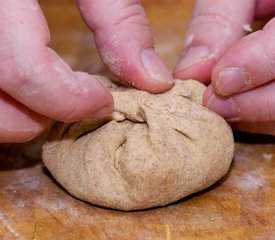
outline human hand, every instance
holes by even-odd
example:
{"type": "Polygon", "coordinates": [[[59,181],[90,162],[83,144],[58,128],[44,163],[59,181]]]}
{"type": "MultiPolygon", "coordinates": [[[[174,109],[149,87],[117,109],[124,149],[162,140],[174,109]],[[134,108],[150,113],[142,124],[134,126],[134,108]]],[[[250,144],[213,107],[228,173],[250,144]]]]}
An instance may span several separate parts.
{"type": "Polygon", "coordinates": [[[175,76],[184,79],[191,78],[198,79],[207,84],[211,83],[204,95],[204,104],[224,117],[229,121],[234,122],[233,126],[239,129],[251,132],[265,133],[275,135],[275,48],[275,18],[268,22],[262,31],[258,31],[245,36],[250,24],[255,17],[275,16],[275,2],[271,0],[261,0],[257,1],[243,0],[236,2],[230,1],[198,0],[186,39],[187,49],[175,71],[175,76]]]}
{"type": "Polygon", "coordinates": [[[104,0],[100,1],[96,0],[77,0],[78,5],[81,13],[88,26],[94,34],[95,41],[101,57],[103,61],[116,76],[123,82],[131,85],[137,88],[153,93],[159,93],[169,89],[173,86],[173,81],[172,76],[167,69],[163,62],[155,51],[153,45],[153,40],[151,31],[148,20],[140,0],[104,0]]]}
{"type": "MultiPolygon", "coordinates": [[[[40,134],[49,124],[51,119],[68,122],[84,119],[100,118],[110,113],[113,107],[113,100],[111,95],[95,76],[91,76],[86,73],[73,71],[54,51],[47,46],[50,40],[50,35],[46,21],[37,0],[6,0],[2,2],[0,13],[0,62],[0,142],[19,142],[26,141],[40,134]]],[[[146,17],[139,1],[128,1],[106,0],[102,1],[92,0],[78,0],[79,8],[88,25],[95,34],[95,40],[103,60],[115,74],[135,86],[151,92],[160,92],[172,87],[171,76],[153,49],[152,39],[146,17]]]]}

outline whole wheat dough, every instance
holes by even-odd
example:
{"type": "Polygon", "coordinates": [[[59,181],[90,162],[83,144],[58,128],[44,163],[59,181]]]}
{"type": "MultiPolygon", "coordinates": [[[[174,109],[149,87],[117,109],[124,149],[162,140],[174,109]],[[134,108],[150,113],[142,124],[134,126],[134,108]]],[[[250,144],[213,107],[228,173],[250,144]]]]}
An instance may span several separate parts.
{"type": "Polygon", "coordinates": [[[136,90],[118,90],[112,92],[115,104],[115,110],[112,117],[101,122],[85,121],[69,124],[59,124],[55,126],[43,148],[43,158],[45,165],[60,184],[72,194],[78,198],[96,205],[117,209],[126,210],[144,209],[168,204],[209,186],[225,175],[229,168],[233,155],[234,144],[231,129],[223,119],[201,105],[202,92],[206,88],[196,81],[191,80],[187,81],[176,81],[175,87],[163,94],[155,95],[136,90]]]}

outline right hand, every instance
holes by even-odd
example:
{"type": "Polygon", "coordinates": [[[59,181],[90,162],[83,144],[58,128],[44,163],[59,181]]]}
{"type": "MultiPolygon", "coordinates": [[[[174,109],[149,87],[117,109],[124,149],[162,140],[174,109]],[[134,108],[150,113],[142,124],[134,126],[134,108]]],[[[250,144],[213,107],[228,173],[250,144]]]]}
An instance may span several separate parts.
{"type": "Polygon", "coordinates": [[[192,78],[197,79],[209,85],[207,90],[204,95],[204,104],[212,110],[218,113],[230,122],[234,122],[233,126],[238,129],[249,132],[270,134],[275,135],[275,48],[274,42],[275,40],[275,18],[269,21],[262,30],[247,35],[246,30],[249,30],[249,26],[256,17],[270,17],[275,16],[275,0],[260,0],[256,1],[246,0],[233,1],[229,0],[218,1],[214,0],[197,0],[193,18],[191,20],[190,27],[187,33],[187,48],[176,70],[175,75],[179,78],[185,79],[192,78]]]}

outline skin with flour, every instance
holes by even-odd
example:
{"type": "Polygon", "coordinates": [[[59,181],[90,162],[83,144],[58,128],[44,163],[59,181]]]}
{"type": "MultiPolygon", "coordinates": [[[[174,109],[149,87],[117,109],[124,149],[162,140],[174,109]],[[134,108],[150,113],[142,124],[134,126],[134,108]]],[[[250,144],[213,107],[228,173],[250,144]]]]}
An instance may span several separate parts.
{"type": "MultiPolygon", "coordinates": [[[[234,126],[249,131],[275,134],[275,123],[274,99],[275,83],[274,58],[275,54],[274,39],[275,22],[274,18],[260,31],[247,35],[251,22],[258,17],[275,17],[275,2],[271,0],[243,0],[235,1],[197,0],[194,12],[187,33],[184,51],[173,73],[173,78],[155,51],[151,29],[140,0],[78,0],[77,5],[83,18],[93,33],[96,44],[103,61],[121,80],[143,90],[156,93],[163,92],[172,87],[172,78],[188,79],[192,78],[210,84],[204,96],[204,104],[228,120],[238,122],[234,126]]],[[[5,0],[1,2],[0,15],[0,90],[0,142],[25,142],[38,135],[49,126],[51,119],[67,122],[104,117],[113,110],[113,100],[110,93],[95,77],[88,74],[74,71],[49,47],[50,35],[46,20],[37,0],[5,0]]]]}

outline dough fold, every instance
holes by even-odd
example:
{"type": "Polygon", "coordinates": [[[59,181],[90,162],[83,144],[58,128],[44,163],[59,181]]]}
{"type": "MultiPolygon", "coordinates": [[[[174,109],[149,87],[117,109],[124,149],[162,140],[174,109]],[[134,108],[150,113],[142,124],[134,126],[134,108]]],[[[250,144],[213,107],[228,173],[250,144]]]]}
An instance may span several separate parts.
{"type": "Polygon", "coordinates": [[[170,90],[164,93],[156,95],[133,89],[129,90],[119,89],[111,91],[115,102],[113,115],[109,118],[99,121],[83,121],[69,124],[59,123],[55,125],[43,147],[43,160],[45,165],[60,184],[70,193],[78,198],[99,206],[123,210],[136,210],[165,205],[208,187],[225,175],[229,168],[233,157],[234,143],[231,129],[224,119],[201,105],[202,93],[206,87],[194,80],[182,81],[177,80],[175,86],[170,90]]]}

